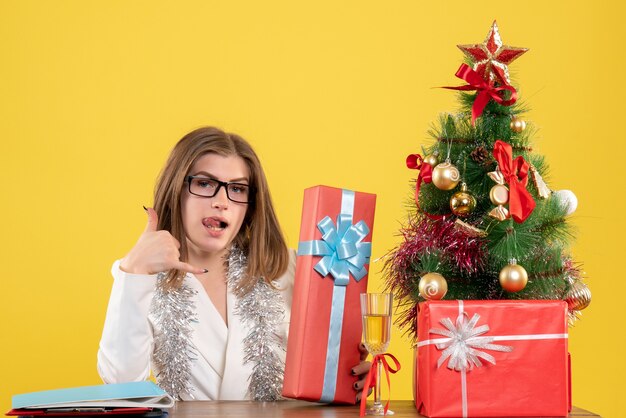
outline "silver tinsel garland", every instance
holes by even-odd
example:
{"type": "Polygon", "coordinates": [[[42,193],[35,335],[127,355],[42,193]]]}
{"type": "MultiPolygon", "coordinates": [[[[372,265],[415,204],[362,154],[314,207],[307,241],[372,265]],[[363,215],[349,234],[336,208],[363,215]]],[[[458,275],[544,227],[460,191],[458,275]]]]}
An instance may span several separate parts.
{"type": "Polygon", "coordinates": [[[228,286],[237,297],[237,302],[234,313],[240,316],[243,324],[249,328],[249,333],[244,339],[244,363],[254,363],[253,371],[249,379],[248,392],[250,399],[257,401],[274,401],[283,399],[281,395],[284,372],[284,363],[280,354],[286,350],[278,334],[278,328],[283,321],[285,312],[281,295],[279,291],[266,282],[263,278],[259,278],[250,291],[243,290],[240,284],[241,280],[246,278],[247,258],[243,251],[236,247],[232,247],[228,259],[228,286]]]}
{"type": "Polygon", "coordinates": [[[191,394],[194,388],[190,385],[191,367],[191,362],[197,358],[191,341],[193,330],[190,322],[197,322],[197,316],[193,299],[197,292],[184,283],[179,288],[169,289],[165,286],[166,282],[166,273],[159,273],[156,288],[149,312],[154,316],[156,328],[163,330],[155,336],[154,343],[153,362],[159,371],[156,377],[158,385],[169,394],[179,400],[181,393],[191,394]]]}

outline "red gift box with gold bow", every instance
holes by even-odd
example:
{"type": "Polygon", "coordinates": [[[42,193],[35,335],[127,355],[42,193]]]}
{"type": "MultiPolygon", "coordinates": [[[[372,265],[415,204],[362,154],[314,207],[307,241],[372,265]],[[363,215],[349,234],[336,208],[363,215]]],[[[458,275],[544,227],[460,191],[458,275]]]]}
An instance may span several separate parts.
{"type": "Polygon", "coordinates": [[[429,417],[567,416],[571,405],[568,351],[567,304],[563,301],[522,300],[518,301],[496,300],[490,301],[479,300],[475,301],[430,301],[420,304],[418,316],[418,342],[415,350],[416,356],[414,383],[415,403],[419,413],[429,417]]]}

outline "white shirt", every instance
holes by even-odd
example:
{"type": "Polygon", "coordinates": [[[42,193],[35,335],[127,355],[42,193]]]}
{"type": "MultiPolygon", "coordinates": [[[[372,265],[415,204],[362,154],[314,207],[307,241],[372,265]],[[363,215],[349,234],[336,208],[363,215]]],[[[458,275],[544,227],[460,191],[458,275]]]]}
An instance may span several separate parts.
{"type": "MultiPolygon", "coordinates": [[[[195,307],[198,321],[190,323],[193,330],[191,342],[197,358],[192,360],[190,386],[194,389],[189,393],[179,394],[182,400],[245,400],[253,364],[243,364],[244,350],[243,340],[248,333],[248,328],[242,324],[240,317],[233,312],[237,298],[229,289],[227,293],[227,327],[199,280],[189,272],[183,282],[197,292],[191,300],[195,307]]],[[[126,273],[119,268],[120,261],[116,261],[111,269],[114,280],[98,354],[98,372],[105,383],[114,383],[146,380],[152,371],[155,375],[159,372],[151,361],[155,335],[163,331],[156,327],[153,316],[149,312],[157,281],[157,275],[143,275],[126,273]]],[[[275,281],[283,299],[285,314],[284,321],[278,331],[285,349],[288,334],[295,267],[295,252],[290,251],[290,261],[286,273],[275,281]]],[[[284,363],[284,350],[281,357],[284,363]]]]}

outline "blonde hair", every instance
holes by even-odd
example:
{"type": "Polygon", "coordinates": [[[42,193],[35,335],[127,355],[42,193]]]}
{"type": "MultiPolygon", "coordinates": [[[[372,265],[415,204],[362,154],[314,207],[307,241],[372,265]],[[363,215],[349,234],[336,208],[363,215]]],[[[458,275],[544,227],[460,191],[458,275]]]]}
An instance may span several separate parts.
{"type": "MultiPolygon", "coordinates": [[[[249,171],[249,182],[252,194],[243,223],[233,242],[248,255],[247,276],[239,288],[247,292],[261,276],[269,283],[279,277],[286,271],[289,258],[287,246],[275,213],[265,175],[258,157],[248,142],[236,134],[228,133],[214,127],[203,127],[186,134],[173,148],[156,184],[154,194],[154,208],[159,216],[158,229],[169,231],[180,243],[180,261],[189,261],[181,210],[181,196],[184,190],[184,183],[192,167],[198,158],[209,153],[214,153],[221,156],[237,156],[243,159],[249,171]]],[[[168,285],[174,288],[181,285],[184,272],[172,269],[167,275],[168,285]]]]}

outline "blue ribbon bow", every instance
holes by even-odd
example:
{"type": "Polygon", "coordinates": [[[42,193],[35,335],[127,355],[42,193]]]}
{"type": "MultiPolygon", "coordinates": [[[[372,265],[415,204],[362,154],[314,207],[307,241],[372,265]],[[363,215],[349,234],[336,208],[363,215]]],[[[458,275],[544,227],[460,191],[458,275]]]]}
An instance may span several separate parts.
{"type": "Polygon", "coordinates": [[[371,252],[371,242],[361,242],[370,232],[369,228],[363,220],[352,226],[352,215],[341,213],[337,219],[337,228],[331,218],[327,216],[320,221],[317,225],[322,234],[322,240],[306,241],[300,243],[298,249],[298,255],[311,255],[324,256],[313,268],[324,277],[330,273],[335,280],[335,285],[348,286],[350,272],[357,282],[367,275],[365,265],[369,263],[371,252]]]}

